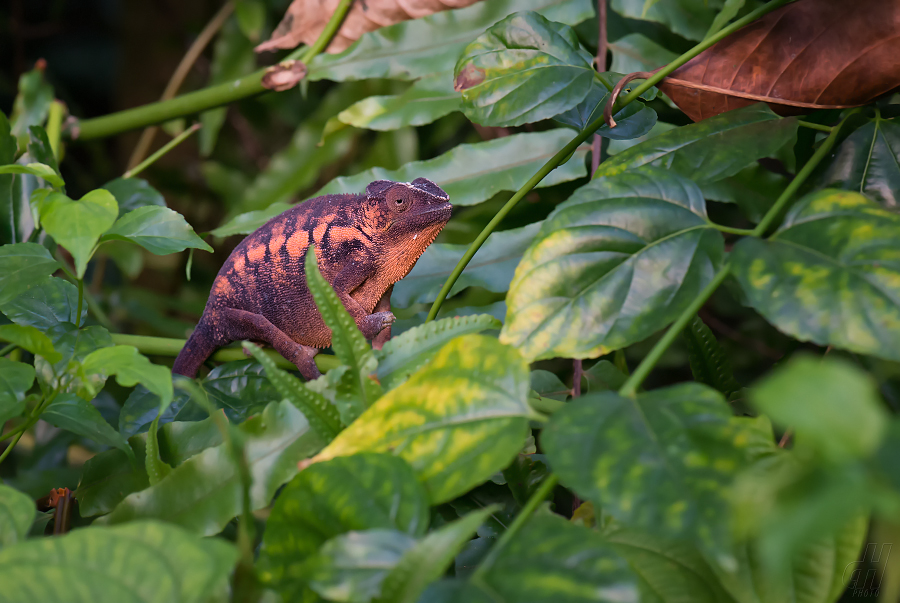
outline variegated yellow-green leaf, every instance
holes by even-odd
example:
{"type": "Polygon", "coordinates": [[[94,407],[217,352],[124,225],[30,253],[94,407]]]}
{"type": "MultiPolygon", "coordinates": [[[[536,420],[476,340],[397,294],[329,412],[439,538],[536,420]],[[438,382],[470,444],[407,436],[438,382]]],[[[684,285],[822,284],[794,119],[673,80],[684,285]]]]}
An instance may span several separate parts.
{"type": "Polygon", "coordinates": [[[885,209],[859,193],[824,190],[809,195],[798,202],[786,218],[780,229],[768,240],[745,238],[736,244],[733,253],[734,272],[751,305],[778,329],[798,339],[900,361],[900,215],[885,209]]]}
{"type": "Polygon", "coordinates": [[[704,198],[698,187],[689,180],[658,168],[648,168],[590,182],[550,214],[517,268],[507,298],[507,319],[501,334],[502,342],[517,346],[527,359],[558,357],[592,358],[640,341],[673,321],[711,280],[723,255],[723,239],[707,220],[704,198]]]}
{"type": "Polygon", "coordinates": [[[513,14],[495,24],[466,48],[455,67],[454,75],[455,89],[462,92],[463,110],[470,120],[486,126],[515,126],[552,117],[574,107],[584,99],[595,83],[591,55],[581,47],[577,37],[571,27],[550,21],[539,13],[527,11],[513,14]]]}
{"type": "Polygon", "coordinates": [[[0,484],[0,548],[7,547],[25,539],[29,529],[35,517],[36,509],[34,501],[27,495],[9,486],[0,484]]]}
{"type": "Polygon", "coordinates": [[[80,200],[76,201],[59,192],[49,193],[40,205],[41,223],[46,232],[71,253],[75,261],[77,276],[82,277],[100,236],[114,224],[118,215],[118,205],[112,194],[104,189],[96,189],[84,195],[80,200]]]}
{"type": "Polygon", "coordinates": [[[408,461],[428,491],[432,504],[445,502],[477,485],[508,464],[521,448],[525,438],[530,410],[527,404],[529,377],[527,364],[514,349],[482,335],[467,335],[448,342],[426,366],[411,376],[407,382],[383,396],[335,439],[316,459],[323,460],[364,451],[390,451],[408,461]]]}

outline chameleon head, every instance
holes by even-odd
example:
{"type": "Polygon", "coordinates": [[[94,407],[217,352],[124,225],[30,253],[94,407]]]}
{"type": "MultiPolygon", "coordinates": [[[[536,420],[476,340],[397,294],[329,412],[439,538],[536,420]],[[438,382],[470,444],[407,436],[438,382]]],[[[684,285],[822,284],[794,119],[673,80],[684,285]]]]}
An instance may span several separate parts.
{"type": "Polygon", "coordinates": [[[418,178],[409,183],[383,180],[374,181],[366,187],[366,194],[373,216],[377,221],[383,238],[395,245],[403,245],[410,249],[421,248],[420,254],[434,239],[450,218],[452,209],[447,193],[434,183],[426,178],[418,178]]]}

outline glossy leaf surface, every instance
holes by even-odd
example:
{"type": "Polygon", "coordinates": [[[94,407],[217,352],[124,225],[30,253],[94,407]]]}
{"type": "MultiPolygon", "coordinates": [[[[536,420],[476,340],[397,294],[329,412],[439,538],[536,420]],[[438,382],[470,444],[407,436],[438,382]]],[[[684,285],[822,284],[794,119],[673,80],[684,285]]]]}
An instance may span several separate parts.
{"type": "MultiPolygon", "coordinates": [[[[605,124],[600,126],[594,133],[610,139],[632,139],[648,134],[657,121],[656,112],[639,101],[634,101],[618,112],[613,116],[617,124],[614,129],[605,124]]],[[[580,131],[602,115],[608,98],[608,91],[604,86],[594,83],[585,99],[572,108],[555,116],[556,121],[572,127],[580,131]]]]}
{"type": "Polygon", "coordinates": [[[212,252],[212,248],[202,240],[180,214],[168,208],[155,205],[147,205],[131,211],[121,216],[103,236],[103,240],[119,239],[136,243],[154,254],[161,255],[179,252],[189,248],[194,248],[212,252]]]}
{"type": "Polygon", "coordinates": [[[118,178],[104,184],[102,188],[113,194],[117,202],[119,213],[119,218],[128,213],[141,207],[150,206],[156,206],[165,207],[166,203],[162,195],[145,180],[138,178],[118,178]]]}
{"type": "Polygon", "coordinates": [[[86,356],[82,362],[82,371],[86,374],[101,374],[107,376],[115,375],[117,383],[125,387],[132,387],[140,383],[152,392],[161,398],[163,404],[167,404],[172,400],[173,394],[172,379],[170,370],[163,366],[153,364],[144,356],[139,353],[135,347],[121,345],[112,347],[106,347],[95,351],[86,356]]]}
{"type": "Polygon", "coordinates": [[[45,277],[9,301],[0,306],[0,310],[14,323],[24,326],[32,326],[44,331],[63,322],[83,324],[88,312],[87,304],[83,304],[80,322],[77,313],[77,305],[78,293],[75,285],[61,278],[45,277]]]}

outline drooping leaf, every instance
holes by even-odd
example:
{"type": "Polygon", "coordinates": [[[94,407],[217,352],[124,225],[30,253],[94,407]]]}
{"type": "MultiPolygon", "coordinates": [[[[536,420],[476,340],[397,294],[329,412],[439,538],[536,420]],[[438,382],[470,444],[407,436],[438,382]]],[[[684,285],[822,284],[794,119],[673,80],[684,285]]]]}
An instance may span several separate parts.
{"type": "MultiPolygon", "coordinates": [[[[156,518],[175,523],[198,534],[209,535],[216,534],[242,510],[241,480],[231,452],[223,444],[205,450],[176,467],[166,479],[145,490],[131,494],[101,521],[113,524],[129,522],[142,518],[156,518]]],[[[322,448],[323,443],[310,427],[304,416],[289,401],[270,403],[263,413],[240,425],[244,440],[244,450],[252,481],[250,490],[251,506],[254,510],[267,506],[278,488],[297,473],[297,463],[322,448]]]]}
{"type": "Polygon", "coordinates": [[[403,460],[388,454],[363,453],[314,464],[299,473],[285,488],[277,499],[267,522],[260,562],[261,576],[265,582],[278,586],[284,592],[288,592],[304,579],[303,563],[330,538],[356,530],[398,530],[413,537],[424,534],[428,523],[428,498],[409,465],[403,460]]]}
{"type": "Polygon", "coordinates": [[[13,545],[24,540],[35,518],[36,510],[34,501],[27,495],[9,486],[0,484],[0,549],[13,545]]]}
{"type": "MultiPolygon", "coordinates": [[[[491,198],[500,191],[517,190],[548,160],[574,137],[569,129],[562,128],[538,133],[521,133],[485,142],[459,145],[437,158],[408,163],[396,170],[373,168],[348,177],[337,178],[318,191],[316,195],[339,193],[361,193],[370,182],[380,179],[408,182],[424,174],[447,192],[454,206],[475,205],[491,198]]],[[[548,186],[580,178],[587,175],[583,160],[587,150],[578,150],[570,160],[549,174],[538,186],[548,186]]]]}
{"type": "Polygon", "coordinates": [[[335,354],[348,369],[339,381],[335,400],[342,422],[346,425],[350,424],[382,395],[383,391],[379,383],[371,377],[377,369],[377,361],[369,345],[332,287],[321,274],[314,246],[310,244],[305,261],[306,282],[325,323],[331,331],[332,337],[331,344],[335,354]]]}
{"type": "Polygon", "coordinates": [[[116,201],[112,194],[103,189],[96,189],[84,195],[80,200],[76,201],[59,192],[50,193],[40,205],[41,225],[56,241],[70,252],[75,260],[77,278],[83,277],[89,260],[101,235],[113,225],[118,214],[118,209],[116,201]]]}
{"type": "Polygon", "coordinates": [[[859,192],[879,202],[885,207],[896,210],[900,208],[900,199],[897,194],[900,189],[900,123],[883,119],[879,115],[845,139],[837,149],[818,181],[819,185],[859,192]]]}
{"type": "MultiPolygon", "coordinates": [[[[542,223],[538,222],[519,228],[492,233],[451,289],[451,296],[469,286],[477,286],[496,292],[502,292],[507,290],[522,256],[540,230],[542,223]]],[[[470,245],[443,244],[439,243],[429,246],[409,274],[395,285],[392,295],[392,303],[399,307],[407,307],[413,304],[433,301],[445,282],[470,245]]]]}
{"type": "Polygon", "coordinates": [[[477,333],[490,329],[499,329],[503,324],[492,316],[485,314],[477,314],[468,316],[447,318],[422,324],[412,328],[386,342],[381,350],[374,351],[378,362],[378,377],[383,386],[389,390],[403,383],[414,373],[429,362],[441,347],[452,339],[461,335],[477,333]]]}
{"type": "Polygon", "coordinates": [[[624,524],[667,536],[694,539],[706,548],[719,548],[727,541],[729,485],[744,462],[745,429],[731,420],[731,411],[721,394],[701,384],[685,383],[628,398],[612,392],[590,393],[574,400],[555,413],[542,434],[541,442],[551,465],[564,484],[624,524]]]}
{"type": "Polygon", "coordinates": [[[56,427],[70,431],[104,445],[115,447],[131,456],[132,450],[123,436],[112,427],[103,417],[94,405],[71,393],[62,393],[55,397],[43,412],[41,418],[56,427]]]}
{"type": "Polygon", "coordinates": [[[469,514],[430,533],[405,552],[399,562],[388,574],[382,583],[379,603],[416,603],[429,584],[442,576],[466,543],[472,538],[479,527],[497,507],[493,505],[469,514]]]}
{"type": "Polygon", "coordinates": [[[35,370],[31,365],[24,363],[10,360],[4,357],[0,357],[0,425],[8,420],[19,416],[25,410],[25,394],[32,386],[35,376],[35,370]]]}
{"type": "Polygon", "coordinates": [[[900,50],[900,39],[896,35],[896,25],[900,20],[900,9],[894,3],[871,0],[849,3],[842,0],[799,0],[775,10],[717,43],[674,71],[659,86],[683,111],[696,121],[763,100],[778,109],[795,113],[813,110],[864,105],[900,85],[900,80],[891,60],[900,50]]]}
{"type": "Polygon", "coordinates": [[[10,324],[6,325],[0,325],[0,341],[13,343],[21,348],[41,357],[52,363],[58,362],[62,357],[58,352],[54,350],[52,341],[43,332],[32,326],[24,326],[16,324],[10,324]]]}
{"type": "Polygon", "coordinates": [[[483,577],[483,584],[503,603],[526,601],[533,603],[586,603],[596,601],[638,601],[638,580],[626,562],[595,532],[548,513],[540,513],[532,517],[500,553],[483,577]]]}
{"type": "Polygon", "coordinates": [[[634,19],[641,19],[658,22],[664,25],[672,31],[688,39],[698,41],[705,37],[707,31],[723,4],[723,0],[611,0],[610,8],[621,15],[634,19]]]}
{"type": "Polygon", "coordinates": [[[496,22],[515,11],[533,10],[556,22],[575,25],[593,15],[593,5],[587,0],[491,0],[458,10],[441,12],[413,21],[403,22],[363,35],[359,41],[339,55],[320,54],[311,63],[308,78],[314,81],[322,79],[337,81],[357,80],[370,78],[415,79],[434,73],[451,71],[466,45],[480,35],[488,25],[496,22]]]}
{"type": "Polygon", "coordinates": [[[145,180],[138,178],[118,178],[104,184],[101,188],[109,192],[115,197],[118,207],[118,218],[139,208],[147,206],[156,206],[165,207],[166,203],[162,195],[145,180]]]}
{"type": "Polygon", "coordinates": [[[220,591],[227,583],[228,576],[239,556],[235,546],[221,539],[201,539],[177,527],[159,522],[142,521],[124,526],[85,528],[54,538],[37,538],[0,550],[0,579],[4,586],[2,598],[6,601],[54,600],[62,598],[73,603],[122,603],[127,601],[197,603],[208,601],[211,594],[220,591]]]}
{"type": "MultiPolygon", "coordinates": [[[[657,122],[656,112],[638,101],[634,101],[615,114],[614,118],[617,124],[614,129],[605,124],[600,126],[595,133],[609,139],[633,139],[648,134],[657,122]]],[[[608,90],[595,82],[586,98],[574,107],[555,116],[554,120],[579,130],[583,129],[602,115],[608,98],[608,90]]]]}
{"type": "Polygon", "coordinates": [[[77,305],[78,293],[75,285],[61,278],[45,277],[23,292],[0,306],[0,310],[14,323],[24,326],[32,326],[44,331],[63,322],[83,324],[88,312],[87,304],[83,303],[80,321],[77,315],[77,305]]]}
{"type": "Polygon", "coordinates": [[[147,205],[131,211],[121,216],[103,236],[101,241],[112,240],[124,240],[138,244],[154,254],[161,255],[179,252],[189,248],[194,248],[212,252],[212,248],[197,235],[182,215],[168,208],[155,205],[147,205]]]}
{"type": "Polygon", "coordinates": [[[686,348],[691,369],[695,381],[709,386],[719,391],[728,398],[740,390],[742,386],[735,380],[731,363],[708,326],[699,317],[695,317],[682,333],[682,338],[686,348]]]}
{"type": "Polygon", "coordinates": [[[0,174],[26,174],[35,176],[46,180],[49,184],[55,188],[60,188],[64,186],[64,182],[58,172],[51,167],[43,163],[34,163],[5,165],[0,166],[0,174]]]}
{"type": "Polygon", "coordinates": [[[529,359],[560,357],[592,358],[640,341],[674,320],[712,278],[723,253],[723,237],[709,225],[701,192],[691,181],[658,168],[644,169],[593,181],[580,189],[548,217],[517,268],[507,298],[508,312],[500,341],[516,346],[529,359]]]}
{"type": "Polygon", "coordinates": [[[522,447],[530,411],[526,401],[528,390],[528,371],[525,362],[515,350],[482,335],[465,335],[446,344],[428,365],[413,374],[407,382],[387,393],[338,436],[316,459],[323,460],[365,451],[391,451],[409,462],[428,491],[432,504],[443,502],[465,492],[506,465],[522,447]]]}
{"type": "Polygon", "coordinates": [[[797,202],[778,231],[768,240],[745,238],[736,243],[732,256],[734,272],[751,305],[776,327],[798,339],[900,361],[900,251],[896,243],[900,234],[900,216],[857,193],[829,190],[823,190],[809,195],[797,202]]]}
{"type": "Polygon", "coordinates": [[[125,387],[132,387],[140,383],[159,397],[166,406],[173,398],[172,378],[169,368],[153,364],[134,347],[125,345],[120,345],[112,347],[106,347],[95,351],[86,356],[82,362],[82,370],[85,375],[100,374],[107,376],[115,375],[117,383],[125,387]]]}
{"type": "Polygon", "coordinates": [[[47,249],[40,244],[27,242],[0,246],[0,305],[5,305],[24,291],[37,284],[41,283],[43,279],[58,269],[60,265],[51,256],[47,249]]]}
{"type": "Polygon", "coordinates": [[[684,176],[701,185],[717,181],[733,175],[762,158],[772,155],[796,136],[797,122],[792,118],[780,118],[764,105],[754,105],[712,118],[701,123],[685,126],[663,133],[617,154],[601,164],[593,178],[599,178],[614,175],[646,165],[660,166],[684,176]]]}
{"type": "Polygon", "coordinates": [[[553,117],[574,107],[586,97],[594,85],[594,74],[591,55],[582,48],[573,30],[565,25],[553,22],[536,12],[524,11],[515,13],[498,22],[467,46],[454,69],[454,89],[462,93],[463,111],[472,122],[488,126],[516,126],[553,117]]]}

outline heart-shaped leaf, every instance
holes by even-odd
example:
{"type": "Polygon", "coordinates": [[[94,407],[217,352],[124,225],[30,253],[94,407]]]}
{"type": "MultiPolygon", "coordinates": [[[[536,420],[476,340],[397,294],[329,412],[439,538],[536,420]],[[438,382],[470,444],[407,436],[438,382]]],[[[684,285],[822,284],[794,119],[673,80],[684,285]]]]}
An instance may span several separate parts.
{"type": "Polygon", "coordinates": [[[114,223],[119,212],[116,201],[112,194],[103,189],[97,189],[86,194],[78,201],[74,201],[62,193],[56,192],[48,194],[40,206],[41,224],[48,234],[71,253],[74,259],[78,278],[82,278],[99,239],[114,223]]]}

